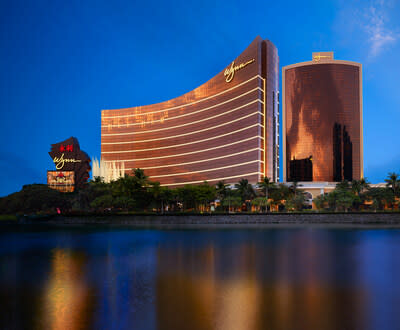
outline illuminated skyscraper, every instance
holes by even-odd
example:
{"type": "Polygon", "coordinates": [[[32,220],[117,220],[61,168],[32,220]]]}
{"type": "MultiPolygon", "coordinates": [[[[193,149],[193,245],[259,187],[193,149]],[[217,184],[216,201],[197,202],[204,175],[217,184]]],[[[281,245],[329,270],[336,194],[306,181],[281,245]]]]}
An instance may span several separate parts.
{"type": "Polygon", "coordinates": [[[101,164],[111,164],[107,168],[123,168],[126,173],[131,173],[132,168],[142,168],[152,181],[159,181],[162,185],[175,186],[201,183],[206,180],[212,184],[224,179],[227,183],[234,183],[243,178],[248,179],[250,183],[257,183],[264,175],[275,181],[279,180],[279,152],[278,137],[279,67],[277,49],[271,42],[257,37],[244,52],[213,78],[198,88],[174,99],[156,104],[120,109],[102,111],[101,146],[101,164]]]}
{"type": "Polygon", "coordinates": [[[283,181],[337,181],[359,179],[363,176],[363,148],[362,125],[362,67],[360,63],[338,60],[334,60],[332,52],[313,53],[312,61],[295,64],[284,67],[282,75],[283,105],[282,113],[283,153],[283,181]]]}

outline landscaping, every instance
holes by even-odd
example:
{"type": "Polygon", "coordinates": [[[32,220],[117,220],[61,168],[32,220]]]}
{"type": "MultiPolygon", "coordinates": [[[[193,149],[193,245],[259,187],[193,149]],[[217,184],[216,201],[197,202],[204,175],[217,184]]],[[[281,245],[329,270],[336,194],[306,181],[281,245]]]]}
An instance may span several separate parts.
{"type": "Polygon", "coordinates": [[[317,212],[325,213],[340,212],[374,212],[385,211],[398,212],[400,202],[400,179],[397,173],[389,173],[386,187],[371,187],[366,179],[356,180],[350,182],[344,181],[338,184],[332,192],[316,197],[311,204],[298,182],[287,184],[271,182],[269,178],[265,178],[254,187],[244,178],[234,185],[228,185],[223,180],[212,186],[206,182],[199,185],[188,185],[172,189],[159,184],[148,179],[143,170],[135,169],[131,175],[127,175],[109,183],[104,182],[99,176],[77,191],[70,193],[65,193],[54,190],[42,184],[27,185],[20,191],[7,196],[0,199],[0,215],[44,215],[135,214],[203,214],[261,213],[298,212],[302,213],[317,212]]]}

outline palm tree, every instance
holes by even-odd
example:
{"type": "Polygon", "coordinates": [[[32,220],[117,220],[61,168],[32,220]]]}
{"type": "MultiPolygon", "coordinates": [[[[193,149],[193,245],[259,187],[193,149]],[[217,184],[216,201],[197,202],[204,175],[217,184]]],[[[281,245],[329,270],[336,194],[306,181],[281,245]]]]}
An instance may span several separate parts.
{"type": "Polygon", "coordinates": [[[160,193],[161,205],[162,213],[164,213],[165,203],[167,204],[167,209],[168,211],[168,206],[170,202],[171,202],[173,198],[173,194],[172,190],[165,186],[162,186],[160,189],[160,193]]]}
{"type": "Polygon", "coordinates": [[[228,212],[231,213],[231,208],[232,206],[234,210],[234,212],[236,208],[242,205],[241,198],[230,194],[228,194],[224,200],[222,202],[222,206],[224,207],[228,207],[228,212]]]}
{"type": "Polygon", "coordinates": [[[370,185],[366,178],[362,178],[359,180],[353,180],[351,183],[351,190],[358,196],[370,188],[370,185]]]}
{"type": "Polygon", "coordinates": [[[281,183],[277,186],[277,189],[272,190],[270,196],[272,199],[272,204],[279,208],[279,205],[282,205],[282,201],[285,200],[289,199],[292,193],[290,189],[285,184],[281,183]]]}
{"type": "Polygon", "coordinates": [[[239,195],[242,199],[242,202],[246,202],[247,207],[248,206],[246,201],[252,199],[256,195],[254,190],[251,184],[250,185],[247,179],[242,179],[237,183],[239,184],[235,184],[235,188],[237,189],[239,195]]]}
{"type": "Polygon", "coordinates": [[[327,201],[327,197],[324,193],[323,195],[318,195],[313,201],[318,211],[324,209],[325,205],[327,201]]]}
{"type": "Polygon", "coordinates": [[[347,180],[343,180],[342,182],[337,183],[335,189],[340,190],[345,190],[343,191],[349,190],[350,186],[349,187],[349,182],[347,180]]]}
{"type": "Polygon", "coordinates": [[[292,186],[291,184],[290,189],[296,197],[297,194],[297,191],[300,189],[297,189],[303,185],[297,183],[299,182],[295,180],[292,182],[292,186]]]}
{"type": "Polygon", "coordinates": [[[394,200],[394,194],[392,190],[390,189],[376,187],[378,188],[371,188],[368,192],[368,198],[373,201],[373,207],[382,210],[390,205],[393,204],[394,200]]]}
{"type": "Polygon", "coordinates": [[[305,195],[306,194],[302,193],[293,196],[286,200],[285,207],[288,211],[294,210],[297,211],[301,211],[303,208],[305,201],[305,195]]]}
{"type": "Polygon", "coordinates": [[[388,179],[384,179],[387,183],[387,187],[391,187],[392,190],[395,195],[397,196],[400,189],[400,178],[398,174],[394,172],[392,172],[388,174],[388,179]]]}
{"type": "Polygon", "coordinates": [[[265,197],[257,197],[253,199],[251,203],[252,205],[257,207],[258,211],[261,212],[261,210],[264,206],[265,210],[267,209],[268,201],[265,197]]]}
{"type": "Polygon", "coordinates": [[[275,183],[270,180],[271,179],[267,177],[263,177],[262,181],[258,182],[257,185],[260,189],[264,190],[265,194],[265,196],[268,200],[268,191],[271,189],[276,188],[275,183]]]}
{"type": "Polygon", "coordinates": [[[216,188],[217,196],[221,201],[227,196],[229,188],[230,185],[225,183],[225,181],[221,180],[216,184],[216,188]]]}
{"type": "Polygon", "coordinates": [[[355,195],[359,196],[361,192],[361,185],[359,180],[353,180],[351,183],[351,189],[355,195]]]}
{"type": "Polygon", "coordinates": [[[361,190],[360,193],[359,197],[360,199],[360,205],[364,205],[367,198],[368,191],[371,189],[370,184],[366,178],[361,178],[359,181],[361,190]]]}
{"type": "Polygon", "coordinates": [[[161,212],[163,215],[164,211],[164,202],[168,203],[171,198],[171,194],[172,194],[171,190],[167,187],[160,186],[160,182],[150,182],[149,185],[148,190],[156,203],[158,210],[158,206],[160,206],[161,212]]]}
{"type": "Polygon", "coordinates": [[[148,182],[148,175],[147,177],[144,173],[144,170],[139,168],[135,168],[134,170],[133,168],[133,174],[136,182],[140,187],[144,187],[147,186],[148,182]]]}
{"type": "Polygon", "coordinates": [[[367,178],[362,178],[359,180],[361,188],[361,193],[362,193],[368,190],[369,188],[370,190],[370,182],[368,182],[367,178]]]}
{"type": "MultiPolygon", "coordinates": [[[[275,183],[271,181],[269,177],[263,177],[262,181],[257,183],[257,186],[263,190],[265,191],[265,197],[267,203],[268,201],[269,195],[268,193],[270,189],[272,189],[276,188],[275,183]]],[[[265,212],[267,212],[267,205],[265,208],[265,212]]]]}

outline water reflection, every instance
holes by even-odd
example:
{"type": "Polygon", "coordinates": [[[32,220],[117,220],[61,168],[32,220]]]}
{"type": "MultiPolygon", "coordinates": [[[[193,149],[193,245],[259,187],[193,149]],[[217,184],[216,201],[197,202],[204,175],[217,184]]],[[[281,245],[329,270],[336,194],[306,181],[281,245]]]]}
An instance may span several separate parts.
{"type": "Polygon", "coordinates": [[[81,253],[75,253],[68,250],[56,248],[51,253],[51,267],[46,285],[44,289],[44,295],[43,314],[40,320],[39,328],[45,328],[57,330],[66,329],[74,330],[75,329],[80,329],[82,325],[88,325],[93,312],[93,298],[90,294],[88,285],[83,277],[84,268],[87,261],[85,256],[81,253]]]}
{"type": "Polygon", "coordinates": [[[164,247],[158,249],[157,291],[157,317],[160,329],[185,329],[189,323],[192,329],[324,329],[352,328],[365,329],[364,317],[365,303],[367,298],[365,290],[358,281],[356,255],[340,253],[341,247],[329,241],[329,236],[316,238],[307,231],[288,235],[277,232],[266,237],[266,241],[239,243],[222,247],[219,242],[201,248],[196,245],[164,247]],[[272,240],[274,244],[267,244],[272,240]]]}
{"type": "Polygon", "coordinates": [[[396,308],[400,291],[397,281],[400,275],[400,259],[395,256],[400,244],[398,237],[399,231],[357,230],[275,230],[175,231],[123,230],[98,230],[81,228],[65,230],[49,230],[33,233],[10,232],[0,234],[0,303],[3,311],[0,315],[0,328],[21,329],[35,328],[40,329],[245,329],[389,329],[400,321],[396,308]]]}

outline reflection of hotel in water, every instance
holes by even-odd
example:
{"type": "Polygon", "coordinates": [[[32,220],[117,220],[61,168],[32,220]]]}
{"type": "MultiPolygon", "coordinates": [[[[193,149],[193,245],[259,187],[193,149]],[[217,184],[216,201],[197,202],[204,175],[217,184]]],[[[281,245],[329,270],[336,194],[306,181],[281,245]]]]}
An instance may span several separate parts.
{"type": "MultiPolygon", "coordinates": [[[[367,300],[367,293],[363,284],[358,281],[357,265],[354,261],[354,255],[350,254],[339,257],[337,252],[338,246],[321,247],[319,242],[302,233],[283,237],[275,232],[267,236],[270,240],[276,240],[276,246],[268,245],[269,249],[261,249],[258,243],[241,242],[229,247],[212,243],[202,246],[185,247],[178,250],[164,246],[158,249],[157,264],[156,293],[155,302],[159,329],[236,329],[240,330],[265,329],[365,329],[363,314],[367,300]],[[342,267],[354,267],[353,274],[337,282],[334,277],[335,269],[342,267]],[[300,245],[305,249],[298,249],[300,245]]],[[[264,242],[269,241],[264,237],[264,242]]]]}
{"type": "Polygon", "coordinates": [[[359,179],[363,176],[362,106],[362,75],[361,64],[353,62],[337,60],[333,60],[333,53],[313,53],[313,61],[290,65],[283,68],[283,108],[282,112],[283,118],[283,175],[284,181],[336,181],[359,179]]]}
{"type": "Polygon", "coordinates": [[[127,174],[134,168],[142,168],[151,180],[158,181],[163,185],[176,186],[207,181],[212,184],[224,179],[228,183],[234,183],[245,177],[251,183],[257,183],[264,176],[268,176],[275,181],[279,181],[278,111],[279,96],[278,87],[278,57],[276,47],[269,41],[257,37],[242,54],[225,69],[203,85],[184,95],[158,104],[113,110],[102,110],[101,163],[107,163],[112,172],[124,170],[127,174]]]}

